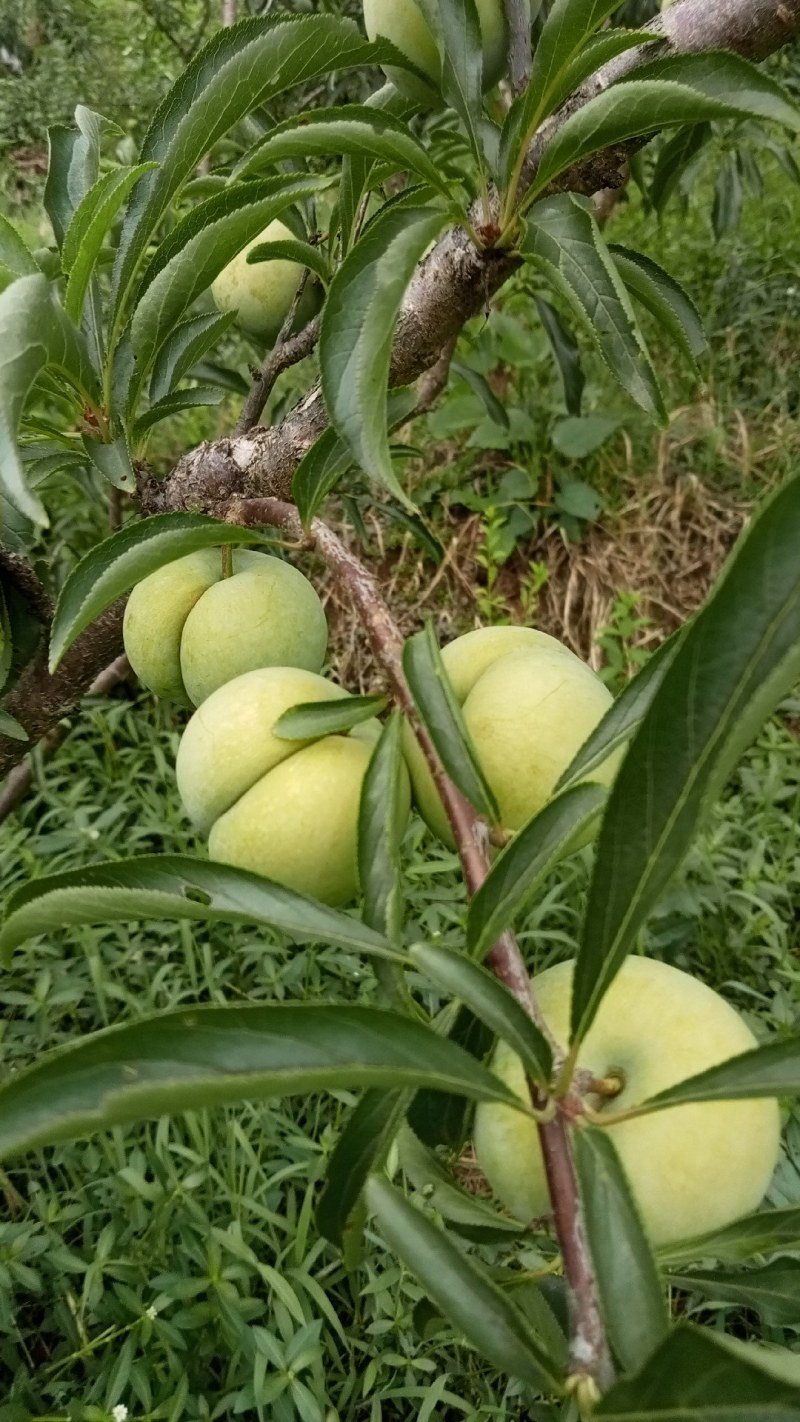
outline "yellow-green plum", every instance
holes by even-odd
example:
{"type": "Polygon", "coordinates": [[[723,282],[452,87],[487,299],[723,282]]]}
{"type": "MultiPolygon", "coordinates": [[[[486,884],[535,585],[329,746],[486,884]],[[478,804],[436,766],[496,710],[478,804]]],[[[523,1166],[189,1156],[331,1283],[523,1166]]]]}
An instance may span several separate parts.
{"type": "MultiPolygon", "coordinates": [[[[769,1099],[684,1104],[608,1126],[651,1242],[658,1246],[720,1228],[760,1205],[779,1155],[780,1120],[777,1101],[769,1099]]],[[[657,961],[630,957],[613,982],[579,1051],[578,1066],[599,1078],[619,1073],[624,1085],[618,1096],[592,1102],[602,1114],[611,1117],[698,1073],[755,1047],[758,1043],[742,1018],[720,995],[690,975],[657,961]]],[[[535,1125],[510,1107],[480,1104],[475,1115],[474,1142],[479,1163],[496,1194],[514,1216],[526,1222],[550,1212],[543,1161],[535,1125]]],[[[573,962],[546,969],[531,982],[544,1018],[559,1043],[568,1041],[573,962]]],[[[528,1100],[522,1065],[507,1044],[499,1043],[491,1069],[524,1100],[528,1100]]]]}
{"type": "Polygon", "coordinates": [[[256,561],[234,576],[216,581],[193,606],[185,620],[180,647],[181,676],[192,704],[199,705],[211,692],[246,671],[265,666],[294,666],[318,673],[326,655],[328,632],[327,623],[320,599],[311,583],[293,565],[274,557],[255,555],[256,561]]]}
{"type": "MultiPolygon", "coordinates": [[[[512,832],[545,807],[562,773],[613,702],[609,691],[592,670],[556,639],[534,629],[506,627],[479,629],[445,646],[441,655],[482,769],[497,799],[502,827],[512,832]]],[[[417,805],[429,826],[438,837],[452,846],[452,834],[432,779],[411,732],[406,727],[405,746],[417,805]]],[[[609,785],[617,768],[619,756],[612,756],[588,778],[609,785]]]]}
{"type": "MultiPolygon", "coordinates": [[[[357,851],[358,815],[362,783],[380,728],[374,721],[361,723],[348,734],[330,735],[315,741],[282,739],[274,734],[275,723],[284,712],[301,703],[348,698],[349,694],[318,675],[298,668],[276,667],[253,670],[220,687],[205,700],[188,723],[179,747],[176,770],[179,791],[187,813],[201,831],[209,833],[209,853],[213,859],[255,872],[334,906],[351,901],[358,892],[357,851]]],[[[402,788],[401,829],[407,819],[411,802],[407,777],[402,788]]]]}
{"type": "MultiPolygon", "coordinates": [[[[424,74],[437,82],[440,70],[439,54],[434,36],[416,0],[363,0],[364,22],[370,40],[382,37],[388,40],[424,74]]],[[[484,70],[483,77],[484,88],[489,89],[501,78],[506,69],[509,40],[509,35],[503,0],[476,0],[482,38],[484,70]]],[[[400,91],[415,102],[428,107],[439,102],[435,89],[405,70],[390,66],[385,73],[400,91]]]]}
{"type": "MultiPolygon", "coordinates": [[[[140,581],[130,594],[124,615],[123,638],[126,653],[134,671],[143,684],[158,696],[167,699],[187,700],[180,667],[180,643],[185,622],[191,610],[207,590],[223,576],[220,549],[205,549],[168,563],[140,581]]],[[[237,549],[233,552],[233,568],[236,573],[250,566],[260,555],[237,549]]]]}
{"type": "MultiPolygon", "coordinates": [[[[282,258],[248,265],[247,255],[253,248],[264,243],[295,240],[295,234],[282,222],[275,220],[233,258],[212,283],[211,292],[215,305],[221,313],[236,311],[238,323],[242,328],[268,345],[274,343],[294,301],[304,270],[300,263],[282,258]]],[[[321,293],[318,283],[309,280],[299,304],[295,325],[298,330],[312,318],[319,306],[321,293]]]]}

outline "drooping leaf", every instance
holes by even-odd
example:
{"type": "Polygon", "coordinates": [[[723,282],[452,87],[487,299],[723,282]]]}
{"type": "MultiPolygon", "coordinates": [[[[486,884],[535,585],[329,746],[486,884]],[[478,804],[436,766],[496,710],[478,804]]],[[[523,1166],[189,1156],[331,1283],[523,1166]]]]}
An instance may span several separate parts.
{"type": "Polygon", "coordinates": [[[507,987],[480,965],[473,962],[463,954],[437,945],[417,944],[408,951],[411,960],[435,985],[464,1004],[499,1037],[511,1045],[533,1080],[543,1086],[549,1083],[553,1064],[552,1049],[541,1031],[507,987]]]}
{"type": "Polygon", "coordinates": [[[480,766],[476,753],[471,744],[460,706],[448,678],[432,626],[428,624],[425,629],[406,640],[403,652],[403,667],[421,717],[448,774],[476,811],[496,823],[500,817],[496,800],[480,766]]]}
{"type": "Polygon", "coordinates": [[[524,1226],[500,1213],[488,1202],[460,1187],[437,1154],[423,1145],[409,1127],[404,1127],[399,1136],[399,1159],[405,1174],[431,1207],[439,1212],[463,1236],[480,1244],[517,1238],[524,1232],[524,1226]]]}
{"type": "MultiPolygon", "coordinates": [[[[353,464],[353,455],[349,446],[330,426],[315,442],[302,458],[293,478],[292,493],[304,526],[308,526],[342,476],[353,464]]],[[[416,406],[417,397],[414,391],[406,386],[389,393],[387,420],[389,430],[404,422],[416,406]]]]}
{"type": "Polygon", "coordinates": [[[34,383],[46,368],[56,369],[86,402],[99,401],[97,379],[83,337],[66,316],[45,276],[41,273],[17,278],[0,295],[0,327],[3,337],[0,353],[0,488],[17,510],[37,524],[46,526],[48,520],[43,505],[27,483],[17,444],[17,433],[25,404],[34,383]]]}
{"type": "Polygon", "coordinates": [[[407,125],[387,111],[365,105],[343,105],[336,108],[315,110],[292,116],[267,133],[234,167],[233,176],[239,180],[251,177],[287,158],[307,158],[313,155],[338,155],[363,156],[388,162],[401,171],[409,171],[445,195],[449,196],[449,186],[425,150],[413,136],[407,125]]]}
{"type": "Polygon", "coordinates": [[[800,1250],[800,1206],[790,1206],[758,1211],[716,1231],[661,1247],[658,1251],[659,1260],[668,1265],[679,1265],[710,1258],[729,1263],[741,1262],[757,1255],[767,1255],[777,1252],[795,1252],[800,1250]]]}
{"type": "Polygon", "coordinates": [[[562,1383],[557,1364],[551,1359],[525,1317],[487,1274],[439,1229],[414,1208],[388,1180],[374,1174],[366,1185],[367,1202],[388,1245],[417,1279],[448,1321],[485,1357],[504,1372],[520,1378],[536,1388],[553,1394],[561,1391],[562,1383]]]}
{"type": "Polygon", "coordinates": [[[421,6],[437,42],[441,58],[441,90],[446,102],[458,115],[461,125],[479,169],[483,169],[488,146],[497,146],[497,138],[487,144],[489,125],[483,113],[483,50],[479,16],[475,0],[421,0],[421,6]]]}
{"type": "Polygon", "coordinates": [[[405,774],[401,740],[402,722],[398,713],[393,713],[384,727],[365,778],[360,802],[358,844],[359,879],[364,897],[363,917],[366,923],[398,945],[402,936],[403,903],[400,849],[404,825],[402,790],[402,778],[405,774]]]}
{"type": "Polygon", "coordinates": [[[153,406],[170,394],[178,383],[219,340],[235,321],[235,312],[217,313],[204,313],[191,317],[176,327],[169,338],[164,342],[154,363],[150,384],[149,396],[153,406]]]}
{"type": "Polygon", "coordinates": [[[349,731],[354,727],[381,714],[387,704],[387,697],[378,695],[349,696],[340,700],[299,704],[284,712],[275,724],[272,733],[283,739],[294,740],[312,739],[349,731]]]}
{"type": "Polygon", "coordinates": [[[156,515],[128,525],[92,549],[74,568],[61,589],[54,615],[51,633],[50,665],[53,670],[81,631],[139,581],[163,565],[202,548],[220,545],[252,544],[264,541],[257,532],[221,522],[200,514],[176,513],[156,515]]]}
{"type": "Polygon", "coordinates": [[[89,190],[76,207],[65,233],[62,246],[62,267],[68,278],[64,302],[66,312],[76,324],[80,322],[85,298],[103,242],[116,215],[131,190],[144,173],[158,166],[152,163],[142,163],[129,168],[117,168],[105,173],[89,190]]]}
{"type": "Polygon", "coordinates": [[[25,741],[29,740],[28,733],[18,720],[0,707],[0,735],[16,740],[25,741]]]}
{"type": "Polygon", "coordinates": [[[606,1325],[613,1349],[625,1372],[632,1373],[644,1365],[666,1336],[669,1325],[665,1288],[661,1280],[628,1183],[609,1132],[585,1128],[573,1132],[573,1145],[583,1215],[606,1325]]]}
{"type": "Polygon", "coordinates": [[[126,216],[115,269],[112,295],[114,312],[118,312],[158,223],[170,202],[217,140],[245,116],[287,88],[310,82],[323,75],[371,61],[381,49],[365,42],[354,23],[325,14],[277,19],[251,18],[219,31],[196,54],[158,108],[143,140],[140,160],[158,162],[160,166],[141,182],[134,194],[126,216]]]}
{"type": "Polygon", "coordinates": [[[800,1035],[777,1041],[741,1054],[682,1081],[650,1098],[637,1108],[637,1114],[643,1114],[688,1102],[742,1099],[754,1097],[776,1097],[800,1094],[800,1035]]]}
{"type": "Polygon", "coordinates": [[[565,405],[569,415],[580,417],[582,396],[585,383],[585,378],[581,365],[579,348],[571,333],[554,307],[540,296],[535,296],[536,307],[559,369],[564,392],[565,405]]]}
{"type": "Polygon", "coordinates": [[[366,1091],[349,1116],[329,1161],[324,1186],[317,1205],[316,1220],[321,1234],[338,1248],[343,1248],[347,1227],[361,1199],[367,1179],[384,1157],[400,1126],[409,1098],[409,1092],[375,1088],[366,1091]]]}
{"type": "Polygon", "coordinates": [[[4,215],[0,213],[0,265],[15,276],[36,275],[40,270],[33,254],[15,228],[4,215]]]}
{"type": "Polygon", "coordinates": [[[764,1323],[771,1325],[797,1325],[800,1321],[800,1259],[777,1259],[762,1267],[733,1273],[722,1270],[693,1270],[685,1275],[671,1274],[668,1281],[674,1286],[722,1304],[734,1303],[758,1312],[764,1323]]]}
{"type": "Polygon", "coordinates": [[[79,104],[74,111],[75,126],[55,125],[48,130],[49,150],[48,171],[44,194],[44,205],[50,219],[57,242],[60,248],[74,211],[96,182],[99,175],[102,136],[105,132],[120,135],[121,131],[116,124],[91,109],[79,104]]]}
{"type": "Polygon", "coordinates": [[[696,370],[697,361],[707,352],[708,346],[701,317],[694,303],[681,285],[649,257],[613,243],[609,248],[624,281],[632,295],[655,316],[660,325],[696,370]]]}
{"type": "Polygon", "coordinates": [[[467,943],[470,954],[479,959],[483,958],[500,936],[527,907],[544,879],[561,859],[572,852],[601,814],[607,797],[605,788],[596,784],[577,784],[557,796],[517,831],[495,860],[486,878],[470,902],[467,923],[467,943]]]}
{"type": "Polygon", "coordinates": [[[70,926],[158,918],[207,922],[222,921],[259,923],[302,941],[326,941],[358,951],[396,956],[396,952],[384,937],[356,919],[249,872],[185,856],[153,855],[95,865],[88,868],[30,880],[9,893],[0,940],[0,952],[9,955],[18,944],[33,936],[70,926]]]}
{"type": "Polygon", "coordinates": [[[152,428],[161,421],[191,408],[206,407],[220,404],[225,398],[225,392],[217,386],[198,385],[193,387],[176,391],[153,404],[138,417],[133,428],[133,439],[137,442],[152,428]]]}
{"type": "Polygon", "coordinates": [[[132,493],[136,487],[136,480],[126,435],[122,433],[114,439],[105,441],[85,433],[82,438],[82,444],[90,462],[113,487],[132,493]]]}
{"type": "Polygon", "coordinates": [[[504,405],[495,395],[485,377],[478,371],[474,369],[465,362],[454,358],[449,365],[451,373],[460,377],[480,399],[491,419],[504,429],[508,429],[510,425],[509,417],[504,405]]]}
{"type": "Polygon", "coordinates": [[[597,847],[595,865],[573,985],[572,1022],[576,1037],[584,1036],[608,986],[635,942],[637,933],[689,847],[706,807],[713,801],[763,721],[800,676],[800,574],[796,554],[800,532],[800,477],[781,487],[749,525],[709,601],[681,637],[656,694],[634,738],[612,788],[597,847]]]}
{"type": "Polygon", "coordinates": [[[323,283],[327,285],[330,275],[328,263],[324,252],[312,243],[296,240],[289,240],[265,242],[254,247],[247,254],[247,265],[255,265],[274,260],[290,261],[299,264],[317,275],[323,283]]]}
{"type": "Polygon", "coordinates": [[[323,392],[331,422],[367,475],[382,482],[402,503],[410,503],[393,472],[387,434],[387,388],[395,323],[409,281],[420,257],[445,224],[446,214],[427,208],[387,209],[371,225],[347,257],[331,283],[323,314],[319,349],[323,392]]]}
{"type": "Polygon", "coordinates": [[[343,1087],[413,1087],[430,1079],[483,1100],[515,1100],[486,1070],[481,1070],[454,1045],[413,1020],[372,1007],[282,1004],[265,1006],[201,1007],[177,1011],[97,1033],[67,1048],[47,1054],[38,1064],[15,1075],[0,1086],[0,1156],[5,1158],[39,1146],[129,1121],[204,1106],[343,1087]]]}
{"type": "MultiPolygon", "coordinates": [[[[365,155],[345,155],[342,163],[338,205],[334,225],[338,227],[341,238],[342,257],[346,256],[356,235],[356,227],[364,195],[375,185],[375,175],[379,164],[365,155]]],[[[415,105],[398,92],[393,84],[388,83],[368,97],[365,107],[389,114],[404,121],[414,111],[415,105]]]]}
{"type": "Polygon", "coordinates": [[[627,292],[588,203],[573,194],[563,194],[540,202],[533,208],[520,254],[538,269],[568,304],[586,329],[611,370],[633,399],[649,414],[662,424],[667,419],[662,394],[627,292]]]}
{"type": "MultiPolygon", "coordinates": [[[[415,1094],[408,1113],[408,1121],[417,1136],[429,1147],[445,1146],[451,1151],[461,1150],[467,1138],[471,1119],[471,1104],[452,1093],[442,1093],[433,1089],[424,1088],[415,1094]]],[[[493,1043],[493,1033],[466,1006],[450,1003],[435,1021],[436,1030],[441,1030],[478,1061],[482,1061],[487,1055],[493,1043]]]]}
{"type": "Polygon", "coordinates": [[[681,126],[675,131],[668,131],[659,148],[648,191],[649,198],[658,214],[662,214],[669,200],[693,161],[711,137],[712,131],[711,124],[707,122],[701,124],[681,126]]]}
{"type": "Polygon", "coordinates": [[[619,1381],[599,1402],[594,1414],[608,1422],[798,1422],[800,1411],[797,1388],[737,1356],[710,1332],[683,1324],[673,1331],[635,1378],[619,1381]]]}

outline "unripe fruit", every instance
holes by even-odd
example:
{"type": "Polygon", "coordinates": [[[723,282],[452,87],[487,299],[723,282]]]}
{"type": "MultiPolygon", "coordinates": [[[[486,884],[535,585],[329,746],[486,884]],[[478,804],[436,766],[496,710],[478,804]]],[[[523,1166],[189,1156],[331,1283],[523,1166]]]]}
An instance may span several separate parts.
{"type": "MultiPolygon", "coordinates": [[[[650,1239],[657,1246],[721,1228],[760,1205],[779,1155],[780,1120],[777,1102],[771,1098],[680,1105],[608,1127],[650,1239]]],[[[757,1046],[756,1039],[737,1012],[717,993],[690,975],[657,961],[629,957],[608,990],[579,1052],[578,1067],[599,1079],[620,1072],[625,1086],[617,1097],[591,1100],[594,1107],[609,1118],[685,1079],[757,1046]]],[[[536,1125],[509,1107],[479,1104],[475,1118],[474,1141],[478,1162],[498,1197],[516,1218],[528,1222],[549,1212],[550,1204],[536,1125]]],[[[531,981],[543,1017],[560,1044],[568,1042],[573,962],[550,968],[531,981]]],[[[507,1044],[498,1043],[491,1069],[525,1101],[529,1101],[522,1065],[507,1044]]]]}
{"type": "MultiPolygon", "coordinates": [[[[242,328],[270,345],[274,343],[290,310],[305,269],[297,262],[281,259],[248,264],[247,255],[256,246],[270,242],[295,240],[295,234],[282,222],[275,220],[257,237],[238,253],[216,278],[211,288],[214,303],[220,312],[236,311],[238,323],[242,328]]],[[[299,304],[295,326],[299,330],[311,319],[319,308],[321,292],[318,283],[309,280],[299,304]]]]}
{"type": "MultiPolygon", "coordinates": [[[[347,735],[331,735],[316,741],[282,739],[274,734],[275,722],[291,707],[305,702],[346,699],[349,694],[319,676],[297,668],[275,667],[251,671],[220,687],[202,705],[188,723],[179,748],[176,768],[179,793],[188,814],[199,829],[208,834],[211,858],[250,870],[329,904],[346,904],[358,891],[357,856],[358,812],[362,783],[380,729],[373,720],[357,726],[347,735]]],[[[407,821],[411,795],[405,779],[400,829],[407,821]]]]}
{"type": "Polygon", "coordinates": [[[126,653],[137,676],[155,695],[199,704],[209,693],[235,676],[259,666],[294,665],[318,672],[327,648],[327,624],[320,600],[309,581],[292,565],[268,555],[237,549],[233,553],[234,576],[223,578],[220,549],[208,549],[171,562],[142,580],[132,591],[125,612],[123,634],[126,653]]]}
{"type": "MultiPolygon", "coordinates": [[[[548,802],[562,773],[611,705],[612,695],[590,668],[554,638],[534,629],[509,627],[478,629],[443,648],[442,659],[483,771],[497,799],[502,827],[515,831],[548,802]]],[[[446,843],[453,845],[452,833],[427,765],[408,729],[405,744],[416,802],[430,829],[446,843]]],[[[609,785],[617,768],[618,757],[611,757],[588,778],[609,785]]]]}
{"type": "MultiPolygon", "coordinates": [[[[436,40],[416,0],[363,0],[364,22],[370,41],[382,37],[388,40],[425,74],[438,81],[440,70],[440,60],[436,40]]],[[[490,89],[502,76],[507,66],[509,35],[503,0],[476,0],[483,45],[483,86],[490,89]]],[[[418,103],[427,106],[439,102],[434,89],[407,71],[391,67],[384,71],[401,93],[418,103]]]]}

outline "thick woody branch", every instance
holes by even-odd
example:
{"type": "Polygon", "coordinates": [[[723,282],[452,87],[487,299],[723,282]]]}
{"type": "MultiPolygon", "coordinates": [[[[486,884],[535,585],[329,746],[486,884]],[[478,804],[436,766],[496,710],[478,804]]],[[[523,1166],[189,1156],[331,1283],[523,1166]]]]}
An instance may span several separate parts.
{"type": "Polygon", "coordinates": [[[509,85],[512,93],[515,97],[524,90],[530,76],[531,60],[530,12],[526,0],[504,0],[505,10],[509,32],[509,85]]]}

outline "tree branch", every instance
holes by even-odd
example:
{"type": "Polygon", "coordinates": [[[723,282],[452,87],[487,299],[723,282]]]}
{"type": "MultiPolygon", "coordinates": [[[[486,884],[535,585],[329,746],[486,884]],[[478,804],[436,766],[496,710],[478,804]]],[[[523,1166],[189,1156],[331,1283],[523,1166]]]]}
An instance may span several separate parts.
{"type": "Polygon", "coordinates": [[[249,392],[234,430],[234,436],[248,433],[259,421],[267,401],[278,378],[285,370],[298,363],[312,353],[319,337],[320,317],[314,317],[303,329],[292,337],[291,332],[305,284],[305,278],[300,284],[291,308],[272,350],[265,360],[249,392]]]}
{"type": "Polygon", "coordinates": [[[504,0],[505,10],[509,31],[509,85],[512,93],[515,97],[523,91],[529,79],[531,67],[531,34],[529,10],[525,0],[504,0]]]}

